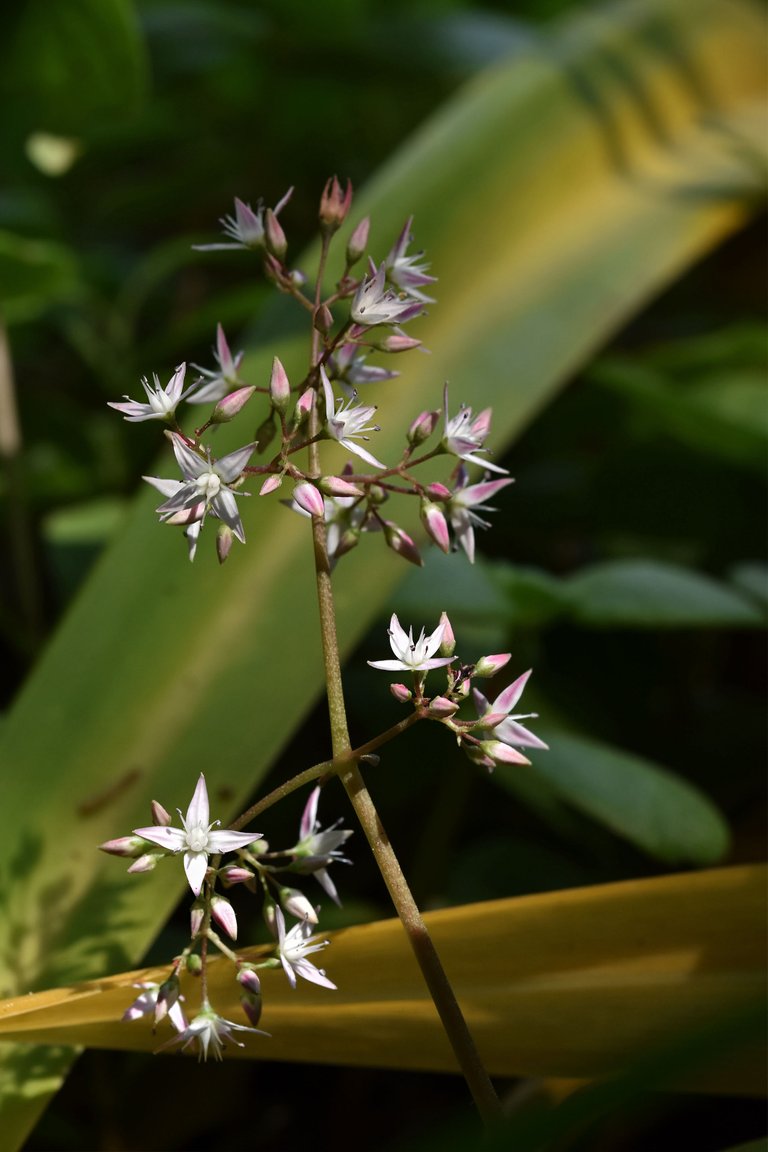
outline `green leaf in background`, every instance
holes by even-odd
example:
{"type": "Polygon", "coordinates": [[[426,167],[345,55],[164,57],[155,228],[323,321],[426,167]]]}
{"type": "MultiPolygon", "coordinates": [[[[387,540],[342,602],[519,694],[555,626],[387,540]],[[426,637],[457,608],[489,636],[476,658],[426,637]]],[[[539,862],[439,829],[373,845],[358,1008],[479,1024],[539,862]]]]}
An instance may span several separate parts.
{"type": "Polygon", "coordinates": [[[549,744],[549,752],[536,754],[531,769],[497,769],[493,776],[509,791],[517,792],[518,776],[531,774],[546,782],[560,799],[609,828],[655,858],[671,866],[712,864],[722,859],[729,846],[728,828],[714,804],[695,787],[657,764],[591,739],[540,723],[536,733],[549,744]]]}
{"type": "Polygon", "coordinates": [[[61,3],[50,3],[46,0],[19,0],[12,13],[2,17],[3,42],[0,51],[0,95],[12,104],[16,130],[78,136],[95,132],[106,133],[114,121],[130,118],[139,106],[146,89],[146,59],[131,0],[67,0],[61,3]]]}
{"type": "Polygon", "coordinates": [[[764,564],[746,562],[735,567],[730,574],[730,578],[736,587],[751,597],[765,609],[768,609],[768,567],[764,564]]]}
{"type": "Polygon", "coordinates": [[[0,315],[6,324],[35,319],[54,305],[73,300],[83,290],[74,254],[63,245],[47,240],[34,240],[20,237],[9,232],[0,231],[0,315]]]}
{"type": "Polygon", "coordinates": [[[737,592],[705,575],[656,561],[616,560],[593,566],[570,577],[566,583],[571,603],[572,617],[580,624],[602,627],[755,627],[764,622],[764,617],[751,602],[737,592]]]}
{"type": "MultiPolygon", "coordinates": [[[[440,281],[440,303],[415,331],[434,355],[411,358],[402,381],[393,382],[382,399],[378,454],[393,459],[404,428],[420,408],[437,404],[443,379],[450,378],[453,399],[481,407],[493,403],[495,448],[508,443],[591,353],[660,287],[747,220],[753,209],[753,171],[732,148],[733,133],[744,131],[744,114],[763,93],[763,9],[745,2],[644,0],[571,22],[543,49],[481,75],[417,132],[361,197],[354,216],[373,215],[375,243],[383,255],[410,213],[440,281]],[[618,89],[606,62],[620,62],[641,87],[618,89]],[[652,123],[638,114],[650,100],[656,112],[652,123]],[[587,93],[579,79],[595,78],[587,93]]],[[[153,796],[173,807],[187,801],[191,772],[207,771],[214,814],[224,820],[242,805],[322,689],[306,524],[273,501],[252,499],[245,513],[249,547],[237,549],[221,572],[208,546],[190,569],[178,533],[156,523],[154,493],[141,494],[117,541],[101,561],[10,712],[2,731],[4,835],[0,840],[3,986],[9,994],[122,969],[139,958],[173,905],[182,884],[171,870],[157,870],[148,888],[96,853],[92,845],[144,822],[153,796]]],[[[402,572],[394,558],[359,547],[338,569],[337,598],[342,646],[347,652],[386,604],[402,572]]],[[[15,1148],[56,1081],[30,1067],[28,1054],[10,1048],[4,1059],[8,1149],[15,1148]]],[[[307,353],[305,340],[274,347],[274,310],[260,322],[261,345],[243,371],[256,382],[266,381],[275,351],[295,374],[307,353]]],[[[670,857],[696,840],[698,859],[713,851],[717,837],[701,818],[694,832],[665,825],[655,838],[670,857]]],[[[228,428],[220,436],[222,451],[234,444],[228,428]]],[[[68,1057],[49,1054],[61,1070],[68,1057]]]]}

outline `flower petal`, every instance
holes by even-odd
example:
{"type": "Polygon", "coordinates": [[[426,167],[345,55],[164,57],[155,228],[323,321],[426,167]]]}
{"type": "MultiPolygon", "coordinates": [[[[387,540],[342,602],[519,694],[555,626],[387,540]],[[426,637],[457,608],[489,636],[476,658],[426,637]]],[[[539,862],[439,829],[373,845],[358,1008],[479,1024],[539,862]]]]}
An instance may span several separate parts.
{"type": "Polygon", "coordinates": [[[186,815],[185,824],[186,828],[201,826],[208,827],[210,823],[210,812],[208,795],[204,775],[201,773],[186,815]]]}

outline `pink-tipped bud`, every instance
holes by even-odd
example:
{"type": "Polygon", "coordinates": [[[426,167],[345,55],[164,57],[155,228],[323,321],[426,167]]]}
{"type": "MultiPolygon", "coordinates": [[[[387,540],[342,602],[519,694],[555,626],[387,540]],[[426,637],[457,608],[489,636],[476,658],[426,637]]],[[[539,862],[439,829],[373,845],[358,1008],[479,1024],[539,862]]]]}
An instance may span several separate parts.
{"type": "Polygon", "coordinates": [[[412,423],[407,433],[407,437],[408,443],[415,447],[426,441],[432,434],[436,426],[439,416],[438,411],[425,411],[420,413],[412,423]]]}
{"type": "Polygon", "coordinates": [[[136,836],[126,836],[111,840],[99,845],[99,850],[112,855],[127,858],[136,858],[141,856],[145,851],[147,847],[147,841],[140,837],[136,836]]]}
{"type": "Polygon", "coordinates": [[[359,543],[360,535],[360,530],[353,528],[348,528],[341,534],[333,554],[334,559],[339,558],[352,550],[359,543]]]}
{"type": "Polygon", "coordinates": [[[456,645],[455,635],[449,618],[446,612],[442,611],[440,619],[440,623],[443,627],[442,637],[439,651],[441,657],[453,656],[456,645]]]}
{"type": "Polygon", "coordinates": [[[190,910],[190,931],[192,939],[196,938],[201,929],[204,918],[205,912],[204,904],[197,899],[193,904],[190,910]]]}
{"type": "Polygon", "coordinates": [[[158,802],[154,800],[151,803],[152,823],[157,826],[170,826],[172,822],[172,817],[164,807],[158,802]]]}
{"type": "Polygon", "coordinates": [[[264,481],[260,489],[258,495],[263,496],[268,495],[276,490],[282,485],[283,479],[283,475],[269,475],[264,481]]]}
{"type": "Polygon", "coordinates": [[[354,265],[362,256],[365,252],[367,247],[369,234],[370,222],[369,218],[365,217],[355,228],[347,244],[346,257],[348,267],[354,265]]]}
{"type": "Polygon", "coordinates": [[[216,536],[216,546],[217,556],[220,564],[223,564],[227,559],[231,549],[233,538],[233,533],[231,528],[226,523],[221,523],[218,528],[216,536]]]}
{"type": "Polygon", "coordinates": [[[217,403],[210,419],[210,423],[222,423],[230,421],[237,415],[252,396],[256,389],[252,386],[245,386],[229,394],[217,403]]]}
{"type": "Polygon", "coordinates": [[[249,995],[245,995],[240,999],[241,1007],[247,1019],[252,1027],[257,1027],[261,1018],[262,1010],[262,999],[261,995],[255,996],[249,995]]]}
{"type": "Polygon", "coordinates": [[[244,963],[239,966],[236,978],[245,991],[253,995],[260,995],[261,991],[261,985],[259,976],[254,968],[244,963]]]}
{"type": "Polygon", "coordinates": [[[290,383],[286,372],[279,358],[274,357],[269,387],[271,402],[280,412],[285,412],[290,401],[291,392],[290,383]]]}
{"type": "Polygon", "coordinates": [[[237,922],[234,910],[230,902],[225,898],[218,895],[213,895],[211,902],[211,914],[213,918],[218,924],[233,940],[237,940],[237,922]]]}
{"type": "Polygon", "coordinates": [[[407,686],[401,683],[393,683],[389,685],[390,692],[399,703],[408,703],[412,698],[412,691],[407,688],[407,686]]]}
{"type": "Polygon", "coordinates": [[[324,499],[318,488],[308,482],[302,482],[295,487],[293,493],[293,499],[298,506],[312,516],[323,518],[325,514],[324,499]]]}
{"type": "Polygon", "coordinates": [[[432,716],[438,718],[448,717],[453,715],[459,710],[459,705],[442,696],[439,696],[432,699],[428,706],[428,713],[432,716]]]}
{"type": "Polygon", "coordinates": [[[346,188],[343,192],[337,177],[335,175],[327,181],[321,198],[319,216],[322,231],[329,233],[335,232],[345,220],[352,202],[352,185],[348,178],[346,188]]]}
{"type": "Polygon", "coordinates": [[[275,912],[275,904],[273,900],[265,897],[262,907],[262,915],[266,925],[273,937],[278,938],[277,922],[275,912]]]}
{"type": "Polygon", "coordinates": [[[230,887],[242,883],[248,883],[254,879],[254,873],[246,868],[233,865],[224,868],[218,871],[224,885],[230,887]]]}
{"type": "Polygon", "coordinates": [[[450,552],[450,538],[447,521],[444,514],[437,504],[422,499],[420,507],[420,516],[423,524],[428,534],[435,544],[446,554],[450,552]]]}
{"type": "Polygon", "coordinates": [[[297,425],[303,421],[308,415],[313,407],[315,395],[313,388],[308,388],[299,398],[296,404],[295,411],[295,421],[297,425]]]}
{"type": "Polygon", "coordinates": [[[401,333],[399,334],[395,333],[380,337],[374,335],[370,341],[371,346],[382,352],[393,354],[410,351],[421,345],[421,341],[401,333]]]}
{"type": "Polygon", "coordinates": [[[314,318],[314,328],[325,336],[330,331],[334,324],[333,314],[327,306],[323,304],[316,312],[314,318]]]}
{"type": "Polygon", "coordinates": [[[287,240],[284,231],[275,214],[271,209],[267,209],[265,213],[265,238],[268,251],[281,262],[285,256],[287,249],[287,240]]]}
{"type": "Polygon", "coordinates": [[[318,919],[315,909],[305,895],[298,889],[285,887],[280,890],[279,897],[282,908],[297,919],[306,921],[314,925],[318,924],[318,919]]]}
{"type": "Polygon", "coordinates": [[[154,870],[159,860],[163,858],[166,853],[160,852],[150,852],[141,856],[129,867],[127,871],[132,874],[144,873],[154,870]]]}
{"type": "Polygon", "coordinates": [[[425,491],[433,500],[445,501],[450,499],[453,494],[450,489],[440,482],[436,482],[428,484],[425,491]]]}
{"type": "Polygon", "coordinates": [[[270,414],[257,429],[254,436],[254,440],[257,452],[261,453],[265,451],[275,437],[277,429],[273,413],[270,414]]]}
{"type": "Polygon", "coordinates": [[[482,656],[475,666],[473,675],[483,678],[491,677],[508,663],[511,657],[511,653],[498,654],[482,656]]]}
{"type": "Polygon", "coordinates": [[[318,486],[322,492],[326,495],[334,497],[361,497],[365,494],[362,489],[355,485],[337,476],[326,476],[319,479],[318,486]]]}
{"type": "Polygon", "coordinates": [[[387,545],[401,557],[419,567],[423,566],[423,560],[412,538],[395,524],[387,520],[384,527],[385,538],[387,545]]]}

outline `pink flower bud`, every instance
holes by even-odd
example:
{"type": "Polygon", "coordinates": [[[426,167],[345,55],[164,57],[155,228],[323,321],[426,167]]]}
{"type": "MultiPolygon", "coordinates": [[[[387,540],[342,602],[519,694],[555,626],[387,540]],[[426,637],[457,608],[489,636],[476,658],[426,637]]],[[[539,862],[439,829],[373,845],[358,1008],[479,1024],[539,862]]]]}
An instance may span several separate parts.
{"type": "Polygon", "coordinates": [[[269,252],[279,260],[283,259],[287,250],[287,240],[284,231],[272,209],[267,209],[265,213],[264,223],[266,244],[269,252]]]}
{"type": "Polygon", "coordinates": [[[242,409],[255,392],[255,387],[247,386],[238,389],[226,396],[216,404],[210,419],[210,423],[224,423],[234,418],[242,409]]]}
{"type": "Polygon", "coordinates": [[[151,803],[152,823],[158,826],[170,826],[172,822],[172,817],[162,805],[154,799],[151,803]]]}
{"type": "Polygon", "coordinates": [[[236,979],[246,991],[253,995],[260,995],[261,989],[260,978],[254,968],[244,963],[239,966],[236,979]]]}
{"type": "Polygon", "coordinates": [[[447,613],[443,611],[440,618],[440,622],[443,626],[442,638],[439,651],[441,657],[453,656],[456,645],[455,637],[453,629],[447,613]]]}
{"type": "Polygon", "coordinates": [[[392,522],[386,521],[384,525],[384,532],[387,545],[400,556],[417,566],[423,566],[423,561],[415,544],[410,536],[392,522]]]}
{"type": "Polygon", "coordinates": [[[278,938],[277,921],[275,911],[275,905],[273,900],[265,898],[262,908],[262,913],[266,926],[274,937],[278,938]]]}
{"type": "Polygon", "coordinates": [[[283,481],[282,475],[269,475],[264,481],[260,489],[258,494],[262,496],[267,495],[276,490],[280,487],[283,481]]]}
{"type": "Polygon", "coordinates": [[[439,696],[432,699],[428,706],[429,715],[439,718],[448,717],[453,715],[458,711],[459,705],[442,696],[439,696]]]}
{"type": "Polygon", "coordinates": [[[136,836],[125,836],[110,840],[98,846],[100,851],[120,857],[131,858],[140,857],[145,851],[147,847],[147,843],[143,838],[136,836]]]}
{"type": "Polygon", "coordinates": [[[192,938],[197,937],[203,922],[205,911],[203,903],[196,899],[190,910],[190,933],[192,938]]]}
{"type": "Polygon", "coordinates": [[[161,852],[150,852],[141,856],[129,867],[127,871],[132,874],[144,873],[154,870],[158,862],[165,854],[161,852]]]}
{"type": "Polygon", "coordinates": [[[365,494],[362,489],[355,485],[337,476],[326,476],[319,479],[318,486],[325,495],[339,497],[361,497],[365,494]]]}
{"type": "Polygon", "coordinates": [[[408,703],[412,698],[412,692],[403,683],[393,683],[389,685],[390,692],[399,703],[408,703]]]}
{"type": "Polygon", "coordinates": [[[262,1010],[262,999],[261,994],[255,995],[249,994],[243,996],[240,1002],[244,1013],[249,1022],[252,1027],[257,1027],[261,1018],[262,1010]]]}
{"type": "Polygon", "coordinates": [[[211,902],[211,914],[213,918],[219,925],[233,940],[237,940],[237,923],[234,910],[230,902],[225,898],[218,895],[214,895],[211,902]]]}
{"type": "Polygon", "coordinates": [[[423,343],[419,340],[400,333],[401,334],[394,333],[377,342],[375,346],[381,351],[394,354],[409,351],[418,347],[423,343]]]}
{"type": "Polygon", "coordinates": [[[308,482],[302,482],[296,486],[293,492],[293,499],[297,505],[312,516],[322,518],[325,514],[325,507],[323,497],[318,488],[308,482]]]}
{"type": "Polygon", "coordinates": [[[165,981],[160,986],[157,997],[154,1016],[154,1020],[155,1024],[160,1023],[166,1016],[170,1010],[177,1002],[180,996],[180,985],[178,976],[174,973],[165,981]]]}
{"type": "Polygon", "coordinates": [[[218,528],[216,538],[216,547],[217,555],[220,565],[225,562],[231,549],[233,537],[232,529],[227,524],[221,523],[218,528]]]}
{"type": "Polygon", "coordinates": [[[429,536],[445,554],[450,552],[450,537],[447,522],[445,516],[437,504],[422,499],[420,509],[420,517],[429,536]]]}
{"type": "Polygon", "coordinates": [[[423,411],[415,419],[412,423],[407,433],[407,441],[413,446],[417,446],[426,441],[432,434],[436,426],[439,415],[438,411],[423,411]]]}
{"type": "Polygon", "coordinates": [[[280,890],[280,904],[285,911],[300,920],[306,921],[314,925],[318,924],[318,919],[315,909],[305,895],[300,890],[286,887],[280,890]]]}
{"type": "Polygon", "coordinates": [[[322,231],[330,233],[335,232],[345,220],[352,202],[352,183],[347,179],[346,191],[342,192],[341,185],[335,175],[327,181],[321,198],[319,216],[322,231]]]}
{"type": "Polygon", "coordinates": [[[247,883],[254,878],[254,873],[250,870],[246,868],[233,865],[220,870],[219,874],[224,884],[229,887],[241,883],[247,883]]]}
{"type": "Polygon", "coordinates": [[[367,216],[356,226],[348,242],[346,253],[347,265],[350,267],[356,263],[365,252],[368,242],[370,221],[367,216]]]}
{"type": "Polygon", "coordinates": [[[313,406],[315,394],[313,388],[308,388],[300,397],[296,404],[295,411],[295,422],[298,424],[307,417],[313,406]]]}
{"type": "Polygon", "coordinates": [[[449,488],[439,482],[435,482],[428,485],[425,490],[428,495],[435,500],[444,501],[449,500],[453,494],[449,488]]]}
{"type": "Polygon", "coordinates": [[[284,412],[290,400],[290,383],[284,368],[279,358],[274,357],[269,388],[272,402],[280,411],[284,412]]]}
{"type": "Polygon", "coordinates": [[[482,656],[475,666],[473,675],[483,678],[491,677],[508,663],[511,657],[511,653],[482,656]]]}

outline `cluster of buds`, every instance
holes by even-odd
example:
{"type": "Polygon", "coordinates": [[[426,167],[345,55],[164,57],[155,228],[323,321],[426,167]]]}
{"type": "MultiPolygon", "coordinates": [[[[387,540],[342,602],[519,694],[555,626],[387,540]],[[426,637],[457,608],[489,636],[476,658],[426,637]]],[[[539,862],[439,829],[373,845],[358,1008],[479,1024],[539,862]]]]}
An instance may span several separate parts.
{"type": "MultiPolygon", "coordinates": [[[[217,327],[213,368],[191,364],[198,376],[186,386],[187,364],[179,364],[167,385],[142,379],[146,400],[125,399],[110,404],[130,422],[156,420],[163,424],[182,478],[144,477],[164,498],[156,509],[162,523],[183,527],[192,560],[206,519],[217,520],[216,548],[220,562],[228,557],[233,540],[246,541],[238,502],[249,479],[259,482],[258,495],[267,496],[288,483],[291,487],[289,508],[326,522],[332,563],[356,545],[363,533],[376,532],[392,551],[415,565],[423,562],[412,535],[389,516],[386,506],[392,495],[416,497],[425,534],[444,552],[459,547],[474,560],[474,528],[488,526],[479,513],[490,511],[487,501],[512,482],[503,469],[488,460],[484,445],[490,431],[490,408],[475,416],[467,406],[451,414],[446,387],[441,410],[420,412],[408,428],[400,458],[390,465],[381,461],[369,446],[379,427],[376,406],[358,401],[358,388],[387,381],[400,373],[368,361],[371,353],[399,355],[419,347],[421,341],[405,333],[402,326],[419,317],[435,299],[426,293],[435,282],[421,253],[410,254],[412,219],[408,220],[384,259],[377,263],[367,253],[370,225],[367,217],[357,224],[346,245],[343,273],[328,295],[287,263],[288,241],[279,217],[291,197],[291,189],[273,210],[235,200],[235,213],[222,219],[226,241],[198,246],[198,250],[241,249],[256,255],[267,278],[311,315],[316,346],[308,372],[293,383],[276,357],[269,381],[250,383],[243,376],[243,352],[233,355],[221,324],[217,327]],[[268,406],[250,442],[218,459],[206,434],[218,425],[235,419],[257,396],[268,406]],[[446,483],[421,483],[410,474],[418,465],[444,454],[454,461],[446,483]],[[355,459],[335,473],[321,469],[319,455],[322,442],[335,442],[355,459]],[[184,430],[176,417],[181,403],[214,405],[207,419],[193,431],[184,430]],[[503,477],[470,483],[468,467],[472,465],[503,477]],[[257,465],[252,458],[269,453],[272,457],[257,465]]],[[[351,210],[352,190],[334,178],[327,183],[320,201],[319,224],[325,255],[351,210]]]]}
{"type": "Polygon", "coordinates": [[[207,788],[202,773],[185,816],[179,812],[181,827],[173,827],[171,815],[157,801],[152,804],[153,824],[101,845],[103,852],[132,859],[128,872],[135,874],[153,870],[161,860],[183,854],[184,871],[194,899],[190,911],[190,943],[174,961],[168,977],[161,985],[141,985],[141,992],[124,1014],[126,1021],[151,1016],[156,1027],[165,1018],[178,1033],[162,1048],[174,1046],[196,1050],[202,1058],[219,1058],[227,1042],[242,1046],[234,1032],[257,1032],[262,1006],[259,968],[282,967],[293,988],[298,977],[330,990],[336,988],[324,971],[307,958],[329,943],[312,933],[318,922],[318,909],[291,881],[291,876],[314,875],[325,892],[338,904],[338,895],[327,869],[336,862],[349,863],[340,850],[352,832],[335,826],[322,830],[317,818],[320,787],[314,788],[306,804],[295,845],[280,851],[271,851],[261,834],[219,828],[210,818],[207,788]],[[216,1014],[205,994],[199,1010],[189,1022],[184,1012],[180,978],[184,971],[193,976],[201,975],[211,945],[233,962],[247,1025],[231,1022],[216,1014]],[[275,940],[273,953],[258,964],[243,962],[224,939],[237,941],[238,925],[232,901],[216,889],[219,883],[228,890],[237,884],[261,898],[264,919],[275,940]],[[296,921],[289,928],[285,917],[296,921]],[[221,856],[235,856],[223,863],[221,856]]]}
{"type": "Polygon", "coordinates": [[[455,655],[455,637],[447,614],[443,612],[437,628],[428,636],[423,628],[415,640],[412,627],[406,634],[395,614],[391,617],[388,633],[394,658],[367,662],[371,667],[388,672],[406,671],[412,674],[412,686],[399,682],[390,684],[392,695],[402,704],[411,703],[422,718],[439,722],[454,734],[458,744],[471,761],[492,771],[499,764],[529,765],[529,761],[519,748],[547,749],[547,745],[520,722],[536,718],[537,713],[513,714],[531,674],[528,670],[502,690],[492,703],[472,684],[472,680],[490,678],[508,664],[511,653],[488,655],[473,664],[462,664],[455,655]],[[439,668],[446,669],[446,686],[443,692],[431,698],[425,694],[427,672],[439,668]],[[463,719],[458,715],[462,705],[470,696],[476,712],[475,718],[463,719]]]}

